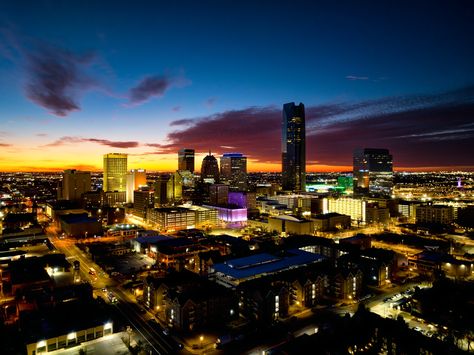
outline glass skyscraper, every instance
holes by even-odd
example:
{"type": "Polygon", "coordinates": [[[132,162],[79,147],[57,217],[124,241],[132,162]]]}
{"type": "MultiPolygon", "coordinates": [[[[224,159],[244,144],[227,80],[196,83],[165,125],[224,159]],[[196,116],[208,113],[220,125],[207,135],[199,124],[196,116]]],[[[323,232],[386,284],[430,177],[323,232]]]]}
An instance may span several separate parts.
{"type": "Polygon", "coordinates": [[[195,151],[196,150],[192,149],[183,148],[178,151],[178,170],[181,171],[189,171],[192,173],[194,172],[195,162],[195,151]]]}
{"type": "Polygon", "coordinates": [[[306,179],[306,153],[305,130],[305,113],[304,106],[301,102],[298,106],[293,103],[283,104],[282,131],[282,186],[283,190],[299,192],[305,191],[306,179]]]}
{"type": "Polygon", "coordinates": [[[229,185],[229,189],[232,191],[247,191],[247,158],[240,153],[225,153],[220,159],[220,181],[229,185]]]}
{"type": "Polygon", "coordinates": [[[218,183],[219,181],[219,168],[217,160],[213,155],[212,156],[210,151],[209,154],[203,160],[201,167],[201,181],[209,183],[218,183]]]}
{"type": "Polygon", "coordinates": [[[354,196],[388,197],[392,196],[393,180],[393,172],[392,155],[390,154],[388,149],[380,149],[366,148],[364,149],[355,149],[353,157],[353,186],[354,196]]]}
{"type": "Polygon", "coordinates": [[[103,170],[103,190],[106,192],[113,191],[122,192],[126,192],[127,174],[127,154],[117,153],[110,153],[104,155],[103,163],[104,163],[103,170]]]}

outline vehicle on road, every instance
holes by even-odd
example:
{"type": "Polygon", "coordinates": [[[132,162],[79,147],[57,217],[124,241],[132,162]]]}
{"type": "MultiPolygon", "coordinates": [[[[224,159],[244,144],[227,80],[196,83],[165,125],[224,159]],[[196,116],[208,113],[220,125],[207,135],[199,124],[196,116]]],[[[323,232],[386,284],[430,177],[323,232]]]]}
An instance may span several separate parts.
{"type": "Polygon", "coordinates": [[[220,336],[219,336],[214,346],[216,349],[220,349],[224,347],[226,345],[230,343],[234,340],[233,336],[229,334],[226,335],[220,336]]]}
{"type": "Polygon", "coordinates": [[[118,301],[115,295],[111,292],[109,292],[107,296],[108,296],[108,298],[111,303],[115,303],[118,302],[118,301]]]}

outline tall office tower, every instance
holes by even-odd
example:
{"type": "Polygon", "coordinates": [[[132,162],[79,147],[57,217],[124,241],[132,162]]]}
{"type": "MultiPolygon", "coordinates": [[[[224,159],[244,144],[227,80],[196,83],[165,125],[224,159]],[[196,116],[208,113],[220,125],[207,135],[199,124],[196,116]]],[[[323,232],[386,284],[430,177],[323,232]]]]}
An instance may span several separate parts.
{"type": "Polygon", "coordinates": [[[184,171],[186,170],[191,172],[192,174],[194,171],[195,149],[190,149],[184,148],[178,151],[178,171],[184,171]]]}
{"type": "Polygon", "coordinates": [[[110,153],[104,155],[103,180],[103,188],[104,192],[115,191],[122,192],[126,192],[127,159],[127,154],[117,153],[110,153]]]}
{"type": "Polygon", "coordinates": [[[355,149],[353,157],[353,186],[354,196],[390,197],[392,195],[393,181],[393,176],[392,155],[390,155],[388,149],[378,149],[366,148],[364,149],[355,149]]]}
{"type": "Polygon", "coordinates": [[[80,171],[73,169],[65,170],[63,174],[63,178],[59,188],[58,189],[58,199],[66,200],[79,201],[83,193],[91,191],[91,176],[90,172],[80,171]]]}
{"type": "Polygon", "coordinates": [[[221,182],[228,184],[230,191],[247,191],[247,158],[240,153],[225,153],[220,159],[220,178],[221,182]]]}
{"type": "Polygon", "coordinates": [[[134,197],[134,203],[133,214],[137,216],[142,218],[146,218],[147,210],[154,207],[154,192],[149,190],[151,189],[147,186],[140,186],[137,190],[133,191],[134,197]]]}
{"type": "Polygon", "coordinates": [[[209,186],[209,203],[210,205],[219,206],[226,206],[228,203],[229,190],[229,186],[225,184],[213,184],[209,186]]]}
{"type": "Polygon", "coordinates": [[[201,181],[209,183],[218,183],[219,181],[219,168],[217,160],[213,155],[212,156],[210,151],[208,155],[203,159],[201,167],[201,181]]]}
{"type": "Polygon", "coordinates": [[[134,203],[134,194],[133,192],[142,186],[147,186],[146,169],[133,169],[127,174],[126,189],[126,203],[134,203]]]}
{"type": "Polygon", "coordinates": [[[305,132],[305,113],[304,106],[301,102],[297,107],[294,103],[288,103],[283,105],[282,136],[282,186],[283,190],[296,191],[305,191],[306,177],[306,155],[305,132]]]}
{"type": "Polygon", "coordinates": [[[177,173],[171,174],[161,175],[154,184],[154,196],[155,204],[160,206],[174,203],[180,201],[182,198],[182,179],[179,173],[175,172],[177,173]]]}

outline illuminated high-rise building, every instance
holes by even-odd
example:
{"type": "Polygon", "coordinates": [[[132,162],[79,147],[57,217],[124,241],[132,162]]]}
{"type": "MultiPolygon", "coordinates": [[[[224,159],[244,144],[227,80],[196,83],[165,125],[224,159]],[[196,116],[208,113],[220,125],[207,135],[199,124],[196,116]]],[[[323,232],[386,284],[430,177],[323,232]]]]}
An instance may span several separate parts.
{"type": "Polygon", "coordinates": [[[203,159],[201,167],[201,181],[208,183],[218,183],[219,181],[219,168],[217,160],[213,155],[212,156],[210,151],[208,155],[203,159]]]}
{"type": "Polygon", "coordinates": [[[120,192],[126,192],[127,172],[127,154],[117,153],[110,153],[104,155],[103,160],[104,165],[103,168],[103,190],[106,192],[111,192],[115,191],[120,192]]]}
{"type": "Polygon", "coordinates": [[[282,186],[283,190],[294,191],[305,191],[306,177],[306,154],[305,131],[305,113],[304,106],[301,102],[298,106],[293,103],[283,104],[282,131],[282,186]]]}
{"type": "Polygon", "coordinates": [[[133,169],[127,174],[126,191],[126,203],[134,203],[134,191],[140,187],[147,186],[146,169],[133,169]]]}
{"type": "Polygon", "coordinates": [[[82,195],[86,192],[91,191],[91,172],[79,171],[74,169],[64,170],[62,182],[58,188],[58,199],[76,201],[80,200],[82,195]]]}
{"type": "Polygon", "coordinates": [[[180,174],[177,172],[173,174],[166,174],[162,175],[158,178],[154,184],[154,194],[155,204],[159,206],[167,205],[172,204],[181,200],[182,198],[182,179],[180,174]]]}
{"type": "Polygon", "coordinates": [[[225,153],[220,159],[220,181],[229,185],[229,191],[247,191],[247,158],[240,153],[225,153]]]}
{"type": "Polygon", "coordinates": [[[184,148],[178,151],[178,171],[189,171],[192,173],[194,172],[195,150],[191,149],[184,148]]]}
{"type": "Polygon", "coordinates": [[[228,203],[229,190],[229,186],[225,184],[213,184],[209,186],[209,203],[210,205],[219,206],[226,206],[228,203]]]}
{"type": "Polygon", "coordinates": [[[142,186],[133,191],[134,197],[134,203],[133,214],[137,216],[142,218],[146,218],[147,210],[148,210],[154,207],[154,192],[150,190],[149,186],[142,186]]]}
{"type": "Polygon", "coordinates": [[[388,197],[392,196],[393,180],[393,170],[392,155],[390,155],[388,149],[380,149],[366,148],[364,149],[355,149],[353,157],[353,188],[354,196],[388,197]]]}

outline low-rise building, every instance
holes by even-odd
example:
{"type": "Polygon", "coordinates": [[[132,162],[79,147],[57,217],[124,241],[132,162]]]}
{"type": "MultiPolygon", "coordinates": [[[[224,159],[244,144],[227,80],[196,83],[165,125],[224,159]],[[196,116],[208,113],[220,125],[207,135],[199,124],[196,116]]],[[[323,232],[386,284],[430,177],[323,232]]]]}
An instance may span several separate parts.
{"type": "Polygon", "coordinates": [[[21,327],[26,339],[26,350],[28,355],[34,355],[42,353],[46,353],[64,348],[68,348],[79,345],[84,342],[99,338],[113,333],[113,324],[108,314],[97,303],[71,302],[66,302],[56,306],[52,309],[48,309],[35,312],[29,312],[20,317],[21,327]]]}
{"type": "Polygon", "coordinates": [[[278,216],[269,217],[268,222],[268,227],[270,231],[275,231],[279,233],[292,234],[307,234],[312,235],[314,232],[314,221],[300,218],[290,215],[280,215],[278,216]]]}
{"type": "Polygon", "coordinates": [[[69,236],[80,237],[84,237],[98,235],[102,234],[102,225],[97,219],[90,217],[86,214],[66,214],[59,217],[59,222],[61,229],[65,234],[69,236]]]}
{"type": "Polygon", "coordinates": [[[211,268],[210,278],[214,279],[217,283],[230,288],[234,288],[243,282],[282,272],[291,269],[298,269],[316,263],[320,262],[325,258],[320,255],[308,252],[298,249],[290,249],[274,255],[267,253],[260,253],[245,257],[228,260],[222,263],[214,264],[211,268]]]}
{"type": "Polygon", "coordinates": [[[441,205],[427,205],[423,206],[416,206],[416,223],[438,224],[442,225],[446,225],[451,224],[454,220],[453,211],[453,207],[449,206],[441,205]]]}
{"type": "Polygon", "coordinates": [[[333,230],[350,228],[351,224],[351,217],[347,215],[343,215],[338,213],[326,213],[328,214],[323,214],[315,216],[311,219],[313,222],[315,230],[324,232],[333,230]]]}
{"type": "Polygon", "coordinates": [[[331,279],[333,294],[333,296],[339,299],[344,300],[357,300],[363,293],[363,273],[358,269],[348,269],[343,268],[336,270],[331,279]]]}

